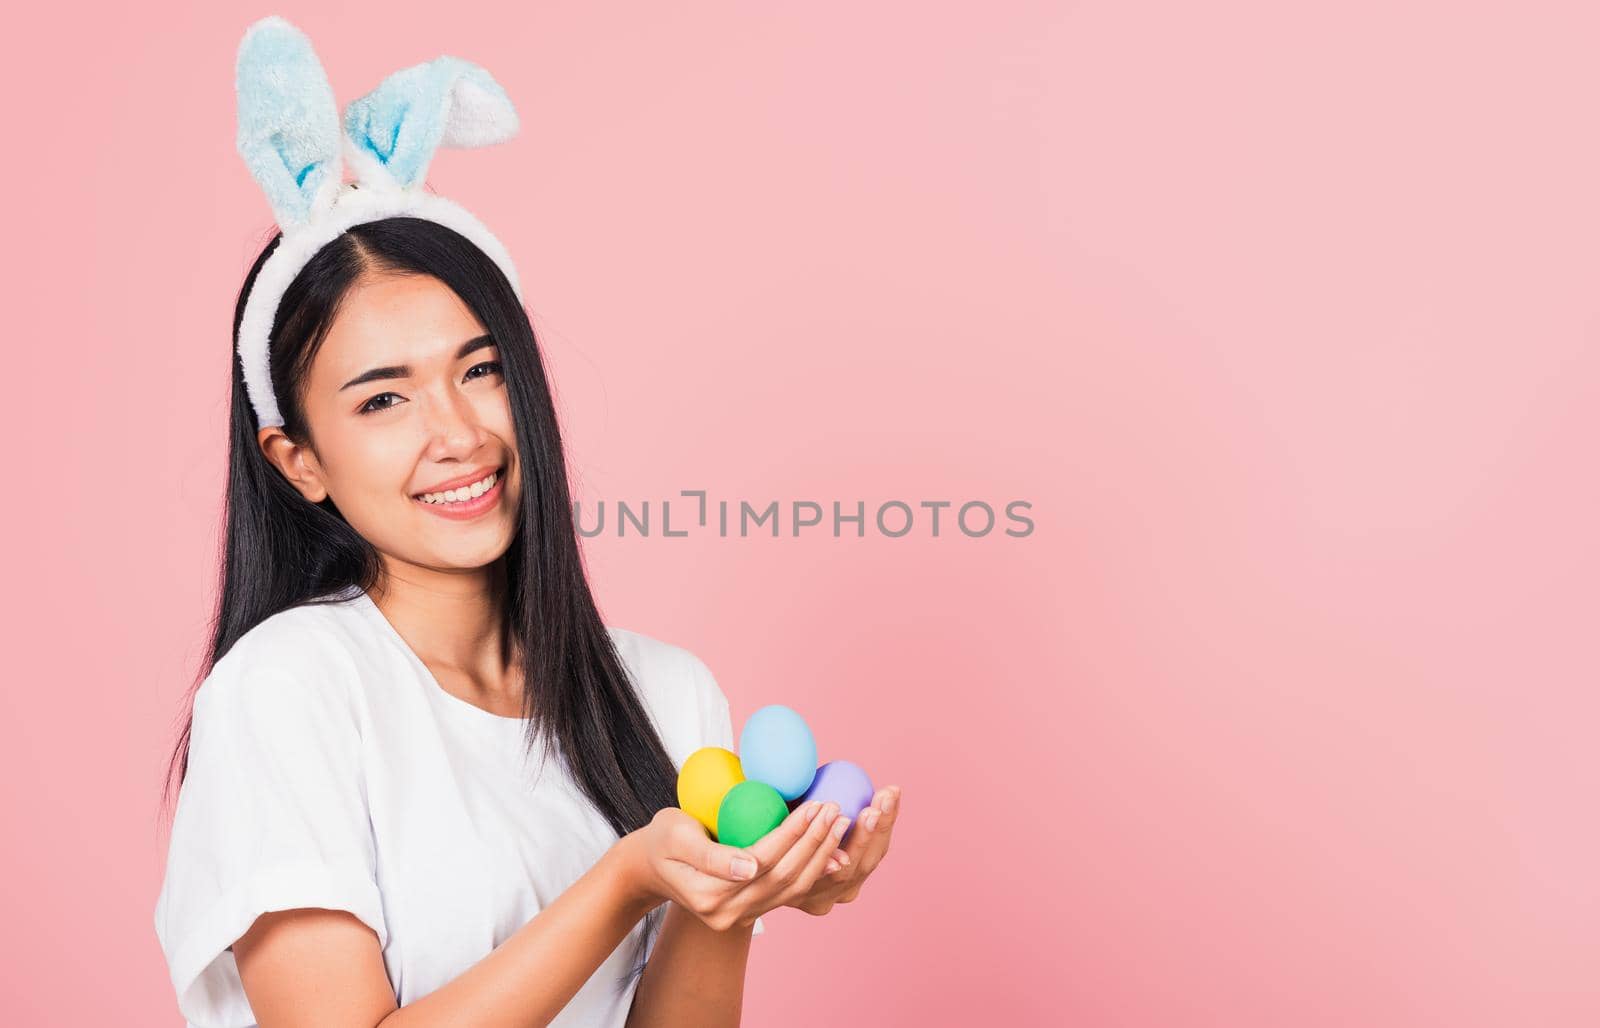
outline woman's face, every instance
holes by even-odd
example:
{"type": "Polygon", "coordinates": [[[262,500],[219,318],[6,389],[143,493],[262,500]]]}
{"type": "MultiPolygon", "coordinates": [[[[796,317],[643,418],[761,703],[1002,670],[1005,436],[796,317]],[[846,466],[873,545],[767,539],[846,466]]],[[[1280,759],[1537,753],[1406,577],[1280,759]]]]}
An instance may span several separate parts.
{"type": "Polygon", "coordinates": [[[329,496],[348,522],[392,563],[445,571],[484,568],[507,551],[517,528],[520,474],[508,396],[496,346],[477,317],[453,291],[434,277],[371,271],[348,292],[310,368],[304,392],[304,408],[314,450],[295,445],[276,428],[261,431],[262,448],[312,503],[329,496]],[[494,473],[492,486],[474,485],[494,473]],[[442,491],[464,489],[447,500],[442,491]]]}

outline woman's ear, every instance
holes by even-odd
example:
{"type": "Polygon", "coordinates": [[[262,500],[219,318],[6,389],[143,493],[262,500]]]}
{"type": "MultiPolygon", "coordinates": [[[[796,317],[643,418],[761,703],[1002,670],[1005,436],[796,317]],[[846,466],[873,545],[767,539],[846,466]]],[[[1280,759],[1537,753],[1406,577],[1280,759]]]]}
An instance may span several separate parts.
{"type": "Polygon", "coordinates": [[[309,446],[296,443],[285,434],[281,427],[273,426],[258,430],[258,443],[264,455],[308,501],[315,504],[327,498],[328,493],[319,464],[309,446]]]}

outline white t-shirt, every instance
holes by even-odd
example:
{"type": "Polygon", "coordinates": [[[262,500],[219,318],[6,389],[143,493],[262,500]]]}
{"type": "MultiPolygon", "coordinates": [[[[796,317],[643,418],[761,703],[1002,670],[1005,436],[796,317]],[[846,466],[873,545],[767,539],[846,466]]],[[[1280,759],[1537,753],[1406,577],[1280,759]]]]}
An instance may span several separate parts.
{"type": "MultiPolygon", "coordinates": [[[[618,836],[577,787],[559,754],[542,768],[539,747],[526,755],[523,720],[491,713],[445,691],[365,592],[355,589],[334,604],[297,607],[274,615],[244,634],[214,667],[195,695],[188,770],[179,795],[155,923],[182,1013],[193,1028],[255,1025],[229,946],[264,912],[303,907],[348,910],[375,931],[398,1004],[405,1005],[448,983],[501,944],[595,864],[618,836]]],[[[626,629],[608,629],[676,768],[701,745],[734,747],[729,705],[706,664],[687,650],[626,629]]],[[[552,1024],[619,1027],[624,1024],[637,980],[629,977],[644,929],[642,920],[587,981],[552,1024]]]]}

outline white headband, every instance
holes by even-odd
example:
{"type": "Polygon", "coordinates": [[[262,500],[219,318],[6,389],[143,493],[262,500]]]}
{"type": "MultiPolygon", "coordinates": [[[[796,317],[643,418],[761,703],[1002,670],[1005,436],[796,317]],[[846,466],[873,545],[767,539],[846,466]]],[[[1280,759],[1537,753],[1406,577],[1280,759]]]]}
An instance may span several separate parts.
{"type": "Polygon", "coordinates": [[[519,130],[518,116],[503,90],[482,67],[448,55],[391,74],[375,90],[346,107],[342,125],[330,85],[306,35],[276,15],[253,23],[241,41],[236,68],[238,107],[237,149],[269,201],[283,237],[259,271],[247,298],[239,330],[238,351],[246,387],[260,427],[283,425],[268,369],[270,336],[280,299],[292,281],[321,248],[355,225],[396,216],[422,218],[448,227],[469,239],[497,264],[521,299],[520,285],[510,256],[495,236],[464,208],[425,189],[424,176],[438,146],[478,147],[508,140],[519,130]],[[342,183],[346,162],[356,172],[356,183],[342,183]]]}

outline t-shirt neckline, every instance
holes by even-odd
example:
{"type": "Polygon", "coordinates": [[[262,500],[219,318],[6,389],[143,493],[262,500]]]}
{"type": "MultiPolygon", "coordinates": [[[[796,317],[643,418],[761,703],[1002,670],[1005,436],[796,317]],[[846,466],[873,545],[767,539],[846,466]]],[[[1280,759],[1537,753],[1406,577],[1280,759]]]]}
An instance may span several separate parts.
{"type": "Polygon", "coordinates": [[[530,719],[518,717],[509,717],[493,713],[445,690],[431,671],[372,599],[366,591],[358,588],[353,598],[357,605],[371,617],[388,638],[401,649],[406,656],[425,677],[426,682],[446,701],[446,705],[485,724],[502,728],[513,727],[524,732],[530,719]]]}

